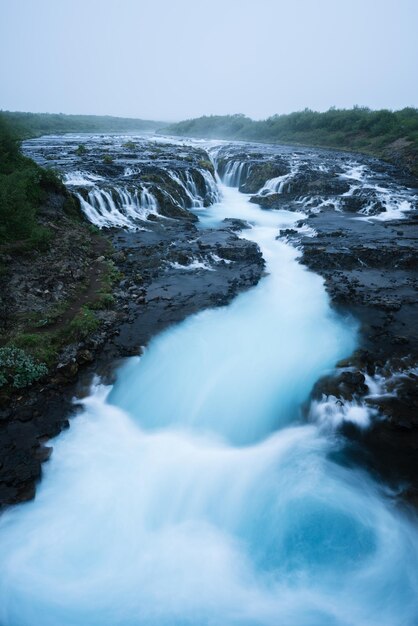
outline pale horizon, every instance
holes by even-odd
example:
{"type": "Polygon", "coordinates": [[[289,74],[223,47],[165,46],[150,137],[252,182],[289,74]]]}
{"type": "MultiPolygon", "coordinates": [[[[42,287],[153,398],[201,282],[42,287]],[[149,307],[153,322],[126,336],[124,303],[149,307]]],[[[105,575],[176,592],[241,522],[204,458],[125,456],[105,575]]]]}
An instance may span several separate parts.
{"type": "Polygon", "coordinates": [[[256,120],[307,108],[323,112],[331,107],[350,108],[355,105],[395,110],[418,105],[418,87],[415,79],[418,56],[418,45],[415,32],[418,21],[418,5],[411,0],[384,0],[377,5],[371,0],[336,3],[330,0],[285,2],[272,0],[211,2],[210,7],[190,0],[162,1],[125,0],[121,2],[68,0],[58,3],[51,0],[1,0],[0,48],[1,110],[128,117],[170,122],[207,115],[243,114],[256,120]]]}

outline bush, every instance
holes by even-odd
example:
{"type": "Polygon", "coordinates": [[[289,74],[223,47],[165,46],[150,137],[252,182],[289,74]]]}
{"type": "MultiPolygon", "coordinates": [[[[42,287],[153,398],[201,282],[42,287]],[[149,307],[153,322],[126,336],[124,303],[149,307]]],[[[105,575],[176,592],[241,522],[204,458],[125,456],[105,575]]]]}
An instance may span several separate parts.
{"type": "Polygon", "coordinates": [[[53,170],[43,169],[30,159],[23,156],[20,152],[18,143],[10,131],[2,116],[0,114],[0,243],[11,243],[24,240],[29,246],[45,249],[48,245],[51,234],[47,229],[40,227],[37,221],[37,210],[45,198],[47,192],[59,192],[65,189],[61,180],[53,170]]]}
{"type": "Polygon", "coordinates": [[[43,363],[36,362],[34,358],[28,354],[22,349],[11,346],[0,349],[0,387],[7,385],[17,388],[22,388],[28,386],[48,373],[48,367],[43,363]]]}
{"type": "Polygon", "coordinates": [[[75,151],[75,154],[78,156],[82,156],[86,154],[87,153],[87,149],[84,144],[79,144],[79,145],[75,151]]]}
{"type": "Polygon", "coordinates": [[[111,155],[109,154],[105,154],[103,158],[103,162],[106,164],[111,164],[113,163],[113,159],[111,155]]]}
{"type": "Polygon", "coordinates": [[[307,109],[289,114],[275,115],[265,120],[254,121],[242,115],[206,116],[173,124],[162,130],[166,133],[184,136],[225,139],[252,140],[274,142],[285,142],[340,147],[347,149],[366,148],[373,151],[373,148],[387,145],[398,138],[403,137],[417,143],[418,121],[418,109],[410,107],[397,111],[382,110],[373,111],[366,107],[355,106],[351,109],[340,109],[332,108],[322,113],[307,109]]]}

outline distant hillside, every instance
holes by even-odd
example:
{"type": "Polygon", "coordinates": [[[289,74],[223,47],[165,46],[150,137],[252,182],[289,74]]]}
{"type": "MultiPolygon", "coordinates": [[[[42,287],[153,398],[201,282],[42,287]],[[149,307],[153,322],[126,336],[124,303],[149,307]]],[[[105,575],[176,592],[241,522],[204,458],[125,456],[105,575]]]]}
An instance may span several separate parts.
{"type": "Polygon", "coordinates": [[[21,140],[46,134],[52,134],[86,132],[96,132],[100,133],[115,132],[134,132],[153,131],[162,127],[167,123],[138,119],[107,116],[54,114],[42,113],[31,113],[2,111],[1,114],[11,132],[21,140]]]}
{"type": "Polygon", "coordinates": [[[261,121],[255,121],[241,114],[224,116],[206,116],[169,125],[160,131],[169,134],[192,137],[255,141],[275,143],[285,143],[323,147],[362,152],[380,157],[395,162],[400,162],[418,176],[418,109],[410,107],[397,111],[381,110],[375,111],[362,107],[355,107],[351,109],[331,109],[326,112],[320,113],[308,109],[285,115],[276,115],[261,121]]]}

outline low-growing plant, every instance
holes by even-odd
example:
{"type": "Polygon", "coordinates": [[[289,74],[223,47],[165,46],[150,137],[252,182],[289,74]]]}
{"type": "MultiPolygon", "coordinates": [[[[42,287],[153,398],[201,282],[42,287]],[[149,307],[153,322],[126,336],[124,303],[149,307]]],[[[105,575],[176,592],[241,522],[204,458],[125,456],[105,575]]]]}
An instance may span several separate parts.
{"type": "Polygon", "coordinates": [[[214,168],[213,163],[207,160],[200,160],[198,164],[200,168],[208,170],[213,176],[214,174],[214,168]]]}
{"type": "Polygon", "coordinates": [[[132,150],[136,149],[136,145],[133,141],[129,141],[123,144],[123,146],[124,148],[132,150]]]}
{"type": "Polygon", "coordinates": [[[24,350],[13,346],[0,348],[0,387],[7,385],[17,388],[22,388],[30,385],[47,374],[48,369],[45,363],[38,362],[24,350]]]}
{"type": "Polygon", "coordinates": [[[103,162],[106,164],[112,164],[113,162],[113,157],[109,154],[105,154],[103,157],[103,162]]]}
{"type": "Polygon", "coordinates": [[[87,153],[87,149],[85,145],[83,144],[79,144],[79,145],[75,151],[75,154],[78,156],[82,156],[86,154],[87,153]]]}
{"type": "Polygon", "coordinates": [[[74,318],[69,325],[68,330],[68,338],[71,340],[78,340],[83,339],[96,330],[100,323],[93,311],[85,305],[78,314],[74,318]]]}
{"type": "Polygon", "coordinates": [[[99,310],[108,309],[112,308],[115,303],[115,298],[109,293],[101,293],[96,301],[90,304],[90,309],[95,310],[99,310]]]}

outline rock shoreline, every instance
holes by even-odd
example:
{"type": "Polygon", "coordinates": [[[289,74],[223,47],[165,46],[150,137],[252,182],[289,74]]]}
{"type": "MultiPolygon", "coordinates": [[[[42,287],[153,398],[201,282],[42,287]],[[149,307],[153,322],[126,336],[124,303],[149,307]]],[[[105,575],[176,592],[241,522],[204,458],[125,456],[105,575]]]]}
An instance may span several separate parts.
{"type": "Polygon", "coordinates": [[[360,155],[300,148],[231,144],[220,149],[216,155],[219,170],[244,193],[253,194],[250,199],[266,210],[302,211],[306,215],[295,228],[282,231],[277,235],[301,250],[300,263],[323,277],[332,305],[341,315],[353,317],[359,324],[359,347],[351,357],[338,364],[336,371],[316,384],[306,405],[305,418],[317,420],[318,416],[312,414],[312,404],[321,403],[339,425],[337,429],[345,438],[344,462],[364,465],[410,502],[418,504],[418,292],[418,227],[417,182],[408,169],[360,155]],[[364,417],[364,422],[350,418],[350,412],[364,417]]]}
{"type": "Polygon", "coordinates": [[[47,379],[15,393],[0,410],[0,507],[32,499],[42,472],[42,463],[50,457],[52,450],[49,440],[69,426],[69,419],[78,411],[73,400],[87,393],[94,375],[100,375],[104,381],[111,382],[120,359],[138,354],[153,336],[171,324],[179,322],[190,315],[206,308],[226,305],[240,292],[256,284],[264,273],[264,261],[256,244],[238,237],[235,233],[236,225],[226,222],[223,228],[199,231],[193,223],[172,219],[149,221],[146,231],[131,232],[115,230],[102,235],[113,247],[111,259],[123,278],[115,284],[113,291],[115,302],[112,308],[102,313],[103,322],[99,329],[65,351],[57,368],[47,379]],[[203,267],[192,268],[198,258],[203,267]]]}
{"type": "MultiPolygon", "coordinates": [[[[359,348],[350,358],[338,364],[334,373],[316,383],[309,404],[320,401],[342,415],[338,431],[345,437],[344,463],[363,464],[414,504],[418,504],[418,334],[417,269],[418,211],[413,189],[415,183],[406,172],[371,158],[341,153],[257,145],[227,145],[212,154],[218,171],[227,183],[236,186],[266,210],[283,209],[306,214],[296,228],[277,233],[301,250],[300,263],[323,277],[333,307],[345,315],[352,315],[360,324],[359,348]],[[352,406],[365,410],[372,418],[365,429],[362,424],[344,417],[352,406]],[[395,217],[380,219],[391,209],[395,217]]],[[[157,201],[155,207],[132,191],[142,180],[129,144],[108,146],[113,162],[101,163],[102,148],[94,141],[82,163],[92,174],[77,170],[73,178],[80,201],[89,202],[95,219],[106,219],[111,208],[117,221],[129,217],[129,210],[147,210],[139,229],[106,228],[99,237],[106,244],[90,265],[100,272],[102,263],[110,260],[118,277],[112,287],[112,305],[97,313],[101,326],[80,341],[67,347],[52,377],[34,385],[24,394],[15,393],[10,408],[0,410],[0,507],[33,498],[43,463],[52,453],[47,441],[69,425],[69,417],[77,411],[73,399],[87,393],[94,374],[111,383],[119,360],[139,353],[153,335],[205,308],[226,305],[240,292],[256,284],[264,273],[264,262],[257,245],[235,235],[248,225],[234,218],[215,229],[199,229],[195,207],[207,206],[216,199],[210,160],[206,152],[186,146],[151,147],[139,142],[149,191],[157,201]],[[81,190],[79,178],[84,185],[98,184],[94,195],[89,186],[81,190]],[[109,192],[109,178],[113,178],[116,191],[109,192]],[[170,180],[164,171],[173,172],[170,180]]],[[[75,140],[70,138],[64,152],[61,144],[52,151],[40,141],[38,150],[43,160],[53,157],[66,166],[75,140]]]]}
{"type": "Polygon", "coordinates": [[[366,430],[351,423],[343,424],[342,431],[348,439],[347,453],[356,462],[360,461],[390,484],[412,502],[418,504],[418,336],[416,321],[418,317],[418,257],[416,253],[418,238],[418,220],[415,216],[398,221],[374,222],[355,220],[342,213],[324,212],[314,217],[316,238],[300,238],[297,243],[302,249],[301,263],[324,277],[326,288],[334,307],[344,314],[351,314],[360,324],[359,348],[350,358],[342,362],[334,375],[318,382],[313,392],[314,399],[329,395],[344,402],[354,400],[377,414],[366,430]],[[371,393],[365,377],[375,381],[378,388],[371,393]]]}

